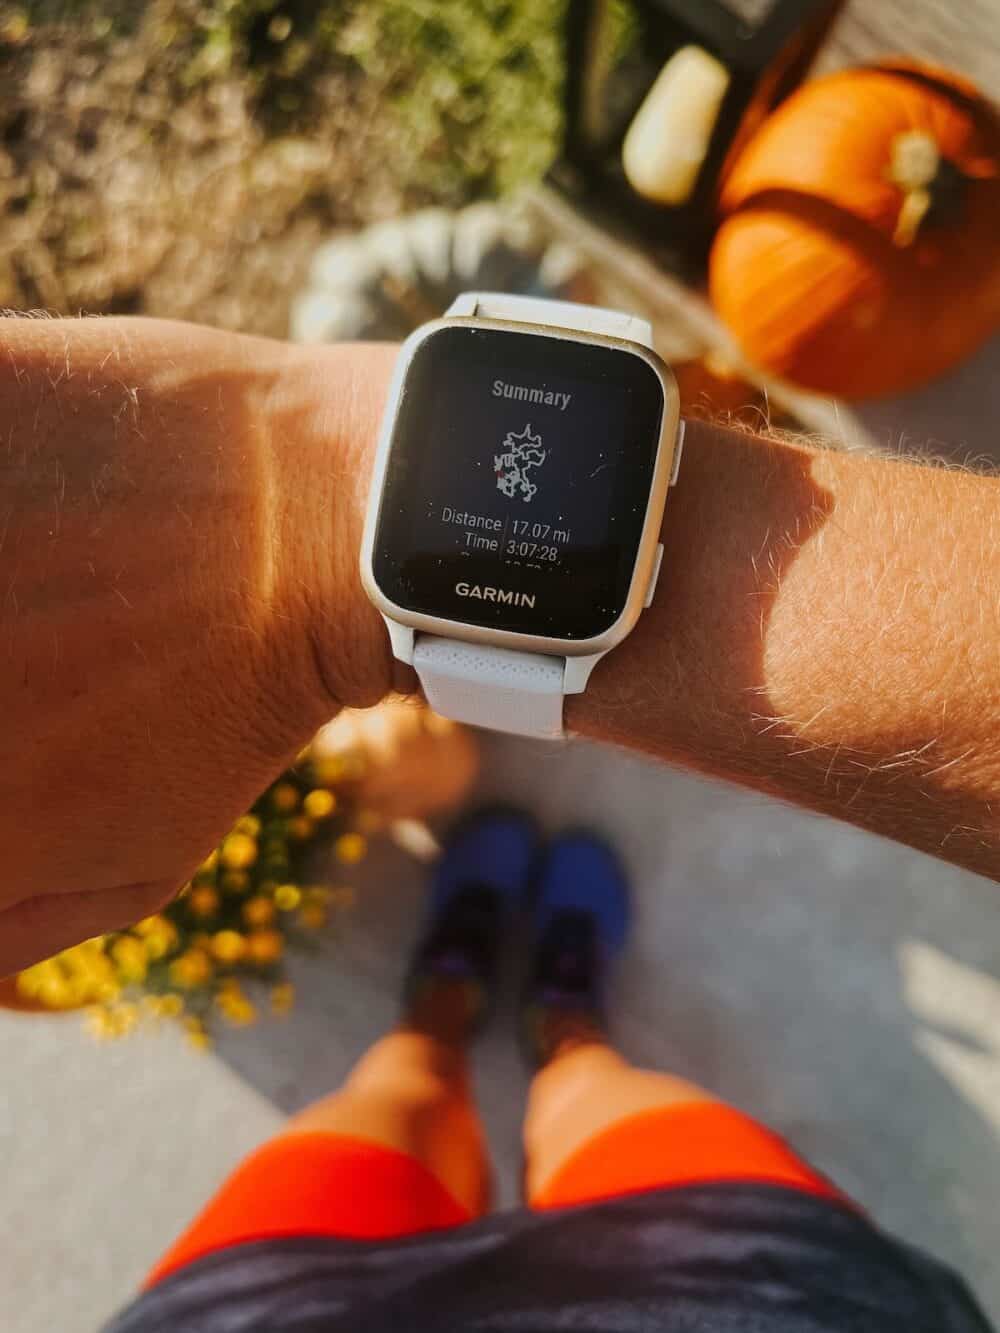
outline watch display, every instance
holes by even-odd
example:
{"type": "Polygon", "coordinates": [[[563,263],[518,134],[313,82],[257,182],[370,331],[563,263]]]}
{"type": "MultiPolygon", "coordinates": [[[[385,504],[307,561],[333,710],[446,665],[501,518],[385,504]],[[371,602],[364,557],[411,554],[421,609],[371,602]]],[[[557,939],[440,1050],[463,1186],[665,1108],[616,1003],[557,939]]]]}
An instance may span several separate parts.
{"type": "Polygon", "coordinates": [[[603,633],[617,621],[626,604],[648,505],[664,409],[662,381],[647,360],[627,350],[530,333],[465,327],[439,327],[417,345],[408,368],[396,413],[371,565],[378,587],[398,606],[420,614],[517,633],[585,640],[603,633]]]}

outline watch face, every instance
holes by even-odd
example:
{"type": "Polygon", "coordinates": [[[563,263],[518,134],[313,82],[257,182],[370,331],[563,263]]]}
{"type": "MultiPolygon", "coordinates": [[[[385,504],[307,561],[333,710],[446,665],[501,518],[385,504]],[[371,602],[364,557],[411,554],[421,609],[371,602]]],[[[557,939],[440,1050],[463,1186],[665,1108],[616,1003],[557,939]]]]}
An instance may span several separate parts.
{"type": "Polygon", "coordinates": [[[436,329],[416,347],[400,394],[374,542],[373,571],[380,590],[400,607],[418,613],[499,630],[564,639],[589,639],[608,631],[625,609],[649,499],[664,407],[661,378],[642,357],[624,350],[519,332],[463,327],[436,329]]]}

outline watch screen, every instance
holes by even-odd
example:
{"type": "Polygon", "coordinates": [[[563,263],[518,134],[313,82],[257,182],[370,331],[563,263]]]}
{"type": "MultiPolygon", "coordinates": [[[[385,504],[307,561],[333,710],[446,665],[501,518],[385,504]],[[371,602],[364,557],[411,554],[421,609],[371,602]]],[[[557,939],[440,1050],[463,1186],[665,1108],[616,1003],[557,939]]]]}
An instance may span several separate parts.
{"type": "Polygon", "coordinates": [[[628,351],[531,334],[465,327],[437,329],[417,347],[409,367],[396,420],[374,547],[373,566],[378,587],[396,604],[413,612],[525,634],[584,639],[604,633],[625,608],[649,498],[664,403],[660,378],[642,358],[628,351]]]}

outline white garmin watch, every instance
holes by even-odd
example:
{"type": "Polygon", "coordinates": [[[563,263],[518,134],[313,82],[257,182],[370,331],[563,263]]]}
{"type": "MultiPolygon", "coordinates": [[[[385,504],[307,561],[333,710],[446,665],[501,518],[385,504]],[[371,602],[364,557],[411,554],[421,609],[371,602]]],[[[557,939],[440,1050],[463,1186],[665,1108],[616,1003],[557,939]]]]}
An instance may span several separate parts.
{"type": "Polygon", "coordinates": [[[362,577],[367,593],[386,621],[395,658],[414,666],[430,707],[455,720],[525,736],[562,737],[564,695],[584,691],[595,663],[626,637],[654,595],[662,551],[658,535],[668,488],[676,479],[683,444],[677,389],[672,373],[653,351],[651,326],[640,318],[591,306],[491,293],[464,293],[442,318],[416,329],[401,349],[379,439],[362,550],[362,577]]]}

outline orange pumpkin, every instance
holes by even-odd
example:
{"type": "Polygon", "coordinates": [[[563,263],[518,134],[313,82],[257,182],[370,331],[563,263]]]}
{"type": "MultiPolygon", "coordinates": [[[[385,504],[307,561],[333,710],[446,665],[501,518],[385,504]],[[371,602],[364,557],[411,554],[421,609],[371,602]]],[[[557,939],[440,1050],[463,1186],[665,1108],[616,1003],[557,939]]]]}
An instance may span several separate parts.
{"type": "Polygon", "coordinates": [[[861,399],[919,385],[960,361],[1000,326],[1000,121],[971,84],[943,71],[902,61],[830,75],[804,84],[763,125],[731,167],[720,192],[722,220],[709,260],[712,302],[751,360],[770,372],[817,391],[861,399]]]}

